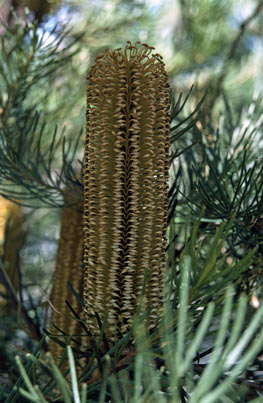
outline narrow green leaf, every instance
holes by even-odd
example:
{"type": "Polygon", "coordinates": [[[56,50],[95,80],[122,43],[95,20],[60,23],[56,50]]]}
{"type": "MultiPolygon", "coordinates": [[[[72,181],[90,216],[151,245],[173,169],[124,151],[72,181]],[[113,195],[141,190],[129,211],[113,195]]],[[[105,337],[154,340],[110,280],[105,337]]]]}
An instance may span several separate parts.
{"type": "Polygon", "coordinates": [[[178,325],[176,335],[176,354],[175,358],[176,368],[179,372],[181,363],[183,363],[184,346],[185,342],[185,337],[187,317],[187,309],[189,289],[190,275],[190,269],[191,261],[190,256],[185,256],[182,263],[181,272],[182,278],[180,286],[180,302],[178,318],[178,325]]]}
{"type": "MultiPolygon", "coordinates": [[[[10,402],[14,403],[16,402],[19,395],[18,389],[23,383],[23,379],[22,375],[21,375],[16,382],[10,393],[7,398],[5,403],[10,403],[10,402]]],[[[34,354],[36,357],[38,356],[43,344],[45,341],[45,336],[43,336],[40,341],[38,345],[35,350],[34,354]]],[[[29,361],[28,361],[25,366],[25,370],[28,371],[32,368],[33,363],[29,361]]]]}
{"type": "Polygon", "coordinates": [[[81,403],[86,403],[87,401],[87,385],[85,382],[82,386],[81,395],[81,403]]]}
{"type": "Polygon", "coordinates": [[[72,403],[71,396],[72,395],[69,387],[65,379],[56,365],[50,353],[47,353],[46,356],[51,366],[51,369],[54,377],[56,381],[59,386],[65,403],[72,403]]]}
{"type": "Polygon", "coordinates": [[[201,272],[201,274],[194,288],[198,288],[204,281],[206,279],[211,275],[211,273],[215,267],[215,262],[222,246],[223,240],[223,238],[220,239],[221,236],[226,225],[224,221],[217,230],[215,235],[212,241],[211,245],[201,272]]]}
{"type": "Polygon", "coordinates": [[[143,388],[142,383],[142,378],[143,362],[143,358],[142,354],[138,353],[136,356],[135,363],[135,379],[134,392],[134,396],[133,398],[134,402],[138,402],[140,399],[141,393],[143,388]]]}
{"type": "Polygon", "coordinates": [[[71,376],[72,388],[74,403],[80,403],[80,398],[78,389],[78,385],[76,371],[74,359],[71,347],[69,346],[67,346],[67,351],[69,362],[70,372],[71,376]]]}
{"type": "Polygon", "coordinates": [[[21,361],[19,357],[20,356],[16,356],[15,358],[21,375],[22,376],[26,386],[31,394],[34,398],[38,398],[38,397],[32,384],[21,361]]]}
{"type": "MultiPolygon", "coordinates": [[[[226,337],[227,332],[231,314],[231,310],[233,297],[233,291],[232,287],[229,287],[226,292],[225,302],[219,329],[217,333],[217,336],[214,348],[208,364],[203,372],[197,385],[197,390],[196,394],[195,399],[204,395],[214,384],[220,375],[221,373],[221,367],[219,363],[220,356],[222,353],[223,344],[226,337]]],[[[196,399],[192,401],[197,401],[196,399]]]]}
{"type": "Polygon", "coordinates": [[[243,327],[244,322],[247,309],[247,297],[243,296],[241,296],[238,302],[237,310],[235,319],[234,324],[231,330],[231,334],[224,351],[222,358],[227,360],[229,353],[234,346],[237,342],[243,327]]]}
{"type": "Polygon", "coordinates": [[[26,389],[20,388],[19,389],[20,394],[26,398],[31,402],[35,402],[38,403],[40,402],[38,396],[33,395],[25,390],[26,389]]]}
{"type": "Polygon", "coordinates": [[[31,354],[27,354],[27,358],[31,361],[36,365],[40,367],[42,371],[48,375],[49,377],[53,377],[52,372],[48,366],[47,364],[42,361],[41,361],[31,354]]]}
{"type": "Polygon", "coordinates": [[[257,328],[261,323],[262,327],[263,308],[260,308],[254,315],[248,327],[245,331],[242,337],[236,344],[233,350],[229,353],[226,361],[225,366],[226,369],[230,367],[238,360],[242,353],[245,348],[248,344],[251,339],[257,328]]]}
{"type": "Polygon", "coordinates": [[[105,401],[107,385],[108,378],[110,365],[111,359],[109,355],[107,354],[106,353],[105,358],[106,362],[104,367],[103,376],[103,381],[100,389],[100,393],[99,402],[97,403],[104,403],[105,401]]]}
{"type": "Polygon", "coordinates": [[[45,398],[41,391],[40,390],[39,386],[38,385],[34,385],[35,390],[37,394],[39,397],[39,403],[48,403],[48,402],[45,398]]]}
{"type": "Polygon", "coordinates": [[[260,333],[254,341],[249,349],[243,357],[241,361],[234,368],[228,376],[211,392],[207,394],[204,398],[200,400],[200,403],[209,403],[216,402],[218,398],[223,395],[239,375],[247,368],[250,363],[255,357],[258,352],[262,349],[263,337],[263,330],[260,333]]]}
{"type": "Polygon", "coordinates": [[[178,368],[178,369],[180,376],[182,376],[186,373],[190,366],[204,338],[206,334],[210,324],[213,317],[214,310],[215,306],[213,303],[210,303],[206,309],[203,316],[201,321],[196,331],[196,333],[193,340],[190,345],[189,348],[187,348],[185,357],[182,364],[180,368],[178,368]]]}
{"type": "Polygon", "coordinates": [[[118,385],[118,382],[115,374],[112,374],[109,378],[109,382],[112,394],[113,401],[114,403],[121,402],[123,401],[121,397],[118,385]]]}

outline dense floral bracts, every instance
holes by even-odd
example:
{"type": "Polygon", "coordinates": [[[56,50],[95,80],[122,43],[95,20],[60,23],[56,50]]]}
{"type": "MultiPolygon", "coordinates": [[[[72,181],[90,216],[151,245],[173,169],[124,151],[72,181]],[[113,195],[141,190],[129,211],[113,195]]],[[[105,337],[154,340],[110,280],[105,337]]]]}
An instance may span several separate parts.
{"type": "MultiPolygon", "coordinates": [[[[71,285],[80,296],[83,294],[83,203],[76,206],[69,206],[65,205],[62,212],[60,236],[57,255],[56,263],[50,300],[53,307],[50,320],[50,330],[52,335],[62,335],[54,326],[54,325],[67,335],[75,335],[74,339],[80,342],[80,337],[77,336],[83,333],[81,326],[67,305],[66,300],[81,317],[81,305],[67,284],[68,281],[71,285]]],[[[64,348],[55,342],[50,340],[49,346],[49,350],[56,359],[61,358],[64,348]]],[[[67,338],[58,337],[62,342],[66,343],[67,338]]]]}
{"type": "Polygon", "coordinates": [[[84,295],[87,325],[92,334],[97,335],[99,331],[95,311],[102,321],[108,312],[106,334],[109,339],[126,334],[130,328],[143,288],[145,273],[148,272],[144,299],[145,307],[151,309],[148,321],[149,328],[155,327],[158,323],[163,302],[166,261],[165,257],[168,199],[169,146],[170,142],[169,93],[170,89],[164,64],[160,55],[151,53],[154,48],[138,42],[133,46],[129,41],[123,53],[120,48],[112,52],[107,49],[103,55],[98,56],[88,75],[89,83],[87,93],[87,128],[85,148],[84,207],[84,247],[85,281],[84,295]]]}

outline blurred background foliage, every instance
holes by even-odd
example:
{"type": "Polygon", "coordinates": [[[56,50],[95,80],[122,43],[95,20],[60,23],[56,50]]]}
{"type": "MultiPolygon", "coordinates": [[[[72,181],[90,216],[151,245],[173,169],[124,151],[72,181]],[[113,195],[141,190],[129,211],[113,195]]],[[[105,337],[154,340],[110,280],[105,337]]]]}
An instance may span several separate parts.
{"type": "MultiPolygon", "coordinates": [[[[80,174],[84,140],[86,99],[86,76],[97,55],[103,52],[105,48],[114,49],[125,46],[127,41],[140,41],[154,47],[163,57],[175,96],[186,96],[193,84],[195,85],[183,109],[181,117],[177,116],[173,123],[185,127],[184,118],[192,112],[204,94],[209,89],[203,107],[205,114],[175,143],[173,151],[179,154],[193,143],[199,142],[171,163],[171,186],[176,177],[180,176],[179,185],[174,192],[174,210],[178,211],[177,226],[189,213],[195,220],[203,207],[207,207],[207,223],[202,223],[205,236],[210,236],[221,221],[229,220],[233,212],[242,212],[242,220],[236,221],[236,235],[225,247],[236,259],[251,250],[262,241],[261,217],[262,213],[261,202],[256,197],[262,178],[260,167],[255,167],[252,173],[256,175],[250,191],[251,198],[236,200],[235,190],[241,184],[246,185],[246,180],[227,176],[231,158],[237,164],[231,169],[242,170],[243,156],[239,149],[228,154],[233,137],[239,132],[241,137],[253,123],[258,137],[257,143],[251,137],[247,144],[249,158],[248,165],[260,156],[262,132],[262,105],[257,100],[263,89],[263,45],[262,2],[253,0],[51,0],[8,0],[0,2],[1,65],[0,87],[1,91],[0,123],[4,138],[10,142],[4,147],[16,150],[17,142],[26,126],[28,132],[32,131],[32,145],[41,134],[41,147],[35,147],[35,155],[49,148],[56,129],[59,137],[63,133],[67,141],[75,142],[80,134],[73,163],[76,176],[80,174]],[[212,195],[218,194],[216,176],[227,181],[228,196],[221,192],[222,198],[211,202],[212,195]],[[190,197],[200,208],[185,210],[185,197],[190,197]],[[211,156],[211,163],[216,169],[214,176],[206,156],[211,156]],[[254,202],[254,211],[249,215],[249,200],[254,202]],[[208,149],[208,154],[204,155],[204,146],[208,149]],[[204,191],[211,188],[210,196],[204,191]],[[37,129],[31,128],[35,121],[37,129]],[[219,204],[223,197],[225,205],[219,204]],[[238,244],[239,251],[233,249],[238,244]],[[235,203],[236,209],[231,209],[235,203]]],[[[25,188],[19,188],[19,180],[13,188],[11,179],[12,192],[17,189],[16,199],[20,199],[23,206],[25,239],[19,251],[19,298],[11,314],[1,319],[0,330],[0,382],[12,384],[18,373],[13,357],[14,351],[33,351],[34,343],[31,332],[45,324],[45,305],[49,295],[59,233],[61,198],[57,208],[47,206],[43,200],[48,194],[32,207],[23,195],[25,188]],[[23,316],[23,306],[27,312],[23,316]]],[[[7,155],[12,163],[16,157],[16,179],[23,171],[22,160],[31,161],[32,155],[20,145],[18,154],[7,155]]],[[[52,157],[52,175],[56,173],[64,160],[60,145],[52,157]]],[[[180,254],[180,243],[185,236],[180,234],[179,226],[175,258],[180,254]]],[[[1,194],[12,195],[3,185],[1,194]]],[[[73,183],[74,176],[71,172],[65,171],[73,183]]],[[[56,186],[62,192],[63,181],[56,186]]],[[[44,167],[39,175],[46,177],[44,167]]],[[[30,176],[24,187],[30,187],[30,176]]],[[[256,257],[261,262],[262,250],[256,257]]],[[[6,169],[10,166],[3,159],[6,169]]],[[[251,174],[251,166],[245,174],[251,174]]],[[[32,164],[32,173],[37,168],[32,164]]],[[[36,341],[41,335],[35,335],[36,341]]]]}

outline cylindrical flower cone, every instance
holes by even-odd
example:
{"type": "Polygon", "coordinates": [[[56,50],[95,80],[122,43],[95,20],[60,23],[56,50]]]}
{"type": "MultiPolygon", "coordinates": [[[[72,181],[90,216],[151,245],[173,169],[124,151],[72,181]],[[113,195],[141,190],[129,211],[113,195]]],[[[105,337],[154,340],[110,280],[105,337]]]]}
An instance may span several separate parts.
{"type": "Polygon", "coordinates": [[[151,54],[153,48],[143,43],[141,47],[137,41],[134,47],[129,41],[123,53],[120,48],[112,52],[107,49],[103,55],[98,56],[88,75],[89,83],[87,93],[87,127],[85,149],[84,194],[84,253],[85,275],[84,298],[87,324],[90,332],[97,337],[99,329],[95,314],[103,321],[107,312],[106,336],[113,341],[116,336],[123,336],[129,331],[142,293],[146,271],[147,275],[144,299],[145,309],[151,309],[148,319],[148,328],[154,328],[158,323],[163,305],[166,264],[165,256],[168,203],[168,181],[170,132],[169,99],[170,88],[162,57],[158,54],[151,54]]]}
{"type": "MultiPolygon", "coordinates": [[[[19,288],[19,253],[23,246],[25,238],[25,231],[24,227],[25,217],[21,206],[3,197],[0,197],[0,253],[8,279],[15,295],[19,288]]],[[[0,298],[0,304],[5,313],[11,313],[16,306],[12,300],[8,301],[1,297],[0,298]]],[[[0,284],[0,292],[7,294],[4,284],[0,284]]]]}
{"type": "MultiPolygon", "coordinates": [[[[82,318],[82,308],[76,297],[72,292],[67,284],[67,281],[81,297],[83,293],[83,281],[84,277],[83,272],[83,206],[81,202],[78,206],[65,206],[62,211],[60,236],[57,254],[56,263],[53,280],[53,285],[50,298],[51,303],[54,309],[52,310],[50,320],[50,330],[51,334],[56,335],[62,342],[67,343],[67,337],[60,337],[61,333],[54,327],[54,325],[60,329],[67,335],[74,335],[74,338],[79,344],[71,342],[71,346],[77,349],[81,344],[81,339],[80,334],[84,332],[78,320],[76,319],[66,303],[66,299],[76,313],[82,318]]],[[[54,341],[50,340],[49,345],[49,350],[52,354],[58,363],[65,349],[54,341]]]]}

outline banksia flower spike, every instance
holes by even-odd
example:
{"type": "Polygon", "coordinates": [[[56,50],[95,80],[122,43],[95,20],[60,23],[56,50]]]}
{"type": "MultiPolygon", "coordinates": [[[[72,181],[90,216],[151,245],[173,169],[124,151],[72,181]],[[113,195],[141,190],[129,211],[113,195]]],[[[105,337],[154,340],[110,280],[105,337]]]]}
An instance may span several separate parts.
{"type": "MultiPolygon", "coordinates": [[[[64,206],[62,212],[60,236],[57,254],[55,270],[53,278],[53,285],[50,297],[51,302],[56,311],[52,310],[50,320],[51,325],[50,328],[51,333],[59,334],[58,330],[53,325],[53,324],[60,329],[67,335],[78,335],[83,332],[80,324],[73,316],[73,314],[66,303],[66,299],[73,309],[81,316],[81,306],[67,284],[68,281],[80,296],[83,294],[83,216],[83,203],[79,203],[79,205],[71,207],[67,205],[64,206]]],[[[60,359],[65,349],[50,339],[49,350],[56,359],[60,359]]],[[[73,337],[80,342],[78,336],[73,337]]],[[[66,342],[66,337],[63,341],[60,337],[61,341],[66,342]]]]}
{"type": "Polygon", "coordinates": [[[112,52],[107,49],[103,55],[98,56],[88,75],[89,83],[87,93],[87,128],[85,149],[84,196],[84,253],[85,275],[84,296],[87,326],[95,337],[99,331],[95,315],[95,311],[102,321],[107,313],[106,337],[110,340],[114,340],[116,330],[118,335],[125,335],[130,329],[143,287],[146,270],[147,276],[144,298],[145,308],[152,308],[147,322],[150,329],[158,324],[163,302],[166,261],[165,257],[168,199],[169,144],[170,140],[169,95],[170,88],[162,57],[158,54],[151,54],[153,48],[143,43],[141,47],[137,41],[134,47],[129,41],[123,53],[120,48],[112,52]]]}
{"type": "MultiPolygon", "coordinates": [[[[0,199],[0,255],[3,262],[6,273],[11,283],[10,285],[14,293],[18,293],[19,287],[19,263],[18,256],[23,246],[25,238],[25,228],[24,230],[25,216],[21,206],[1,196],[0,199]]],[[[10,303],[0,297],[0,304],[6,313],[11,313],[15,306],[16,305],[12,305],[12,300],[10,303]]],[[[0,292],[7,294],[3,284],[0,284],[0,292]]]]}

